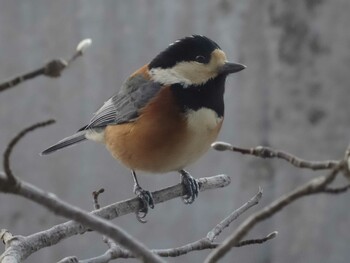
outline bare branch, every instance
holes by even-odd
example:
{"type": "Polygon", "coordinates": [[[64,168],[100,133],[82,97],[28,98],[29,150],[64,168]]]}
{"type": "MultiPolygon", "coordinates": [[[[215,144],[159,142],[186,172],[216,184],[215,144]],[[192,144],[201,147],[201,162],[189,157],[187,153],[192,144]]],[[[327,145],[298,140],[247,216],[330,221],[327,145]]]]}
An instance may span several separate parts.
{"type": "Polygon", "coordinates": [[[340,194],[345,192],[349,190],[350,188],[350,184],[347,185],[342,187],[333,188],[329,187],[326,187],[323,191],[324,193],[333,194],[340,194]]]}
{"type": "Polygon", "coordinates": [[[216,237],[227,227],[243,213],[253,206],[257,204],[260,200],[263,192],[261,188],[260,187],[258,193],[254,196],[246,203],[242,206],[233,212],[227,217],[215,226],[212,230],[208,232],[207,237],[207,239],[211,242],[213,242],[216,237]]]}
{"type": "MultiPolygon", "coordinates": [[[[87,226],[111,238],[140,257],[146,262],[163,262],[160,258],[151,252],[141,243],[131,238],[128,234],[118,227],[100,217],[104,216],[108,219],[129,213],[137,211],[140,205],[140,201],[136,198],[132,199],[113,205],[90,214],[59,199],[53,193],[48,193],[28,183],[15,179],[16,187],[10,187],[13,183],[13,179],[7,179],[15,176],[11,172],[9,160],[13,148],[20,139],[27,133],[35,129],[53,123],[50,121],[34,125],[22,131],[13,139],[5,152],[4,161],[6,167],[4,172],[10,172],[4,176],[0,176],[0,191],[17,194],[44,206],[51,211],[59,215],[75,220],[76,222],[71,221],[52,228],[46,231],[40,232],[27,237],[20,245],[9,247],[1,257],[4,260],[16,252],[19,259],[22,260],[41,248],[55,244],[61,240],[75,234],[81,233],[85,231],[87,226]],[[45,235],[56,233],[51,239],[42,238],[45,235]]],[[[152,193],[156,203],[163,202],[173,198],[182,196],[185,191],[182,184],[181,184],[152,193]]],[[[228,176],[222,175],[209,178],[203,178],[198,181],[202,191],[219,187],[223,187],[229,184],[230,180],[228,176]]]]}
{"type": "MultiPolygon", "coordinates": [[[[150,251],[147,247],[137,240],[133,238],[121,228],[104,219],[89,213],[79,208],[69,204],[61,200],[53,194],[42,190],[28,183],[15,179],[9,165],[9,159],[13,148],[20,139],[29,132],[39,127],[45,126],[54,122],[50,121],[36,124],[21,131],[10,143],[5,152],[4,157],[5,173],[6,177],[2,178],[0,176],[0,188],[5,190],[6,192],[22,196],[43,206],[54,213],[76,221],[96,231],[109,237],[134,253],[134,254],[145,262],[164,262],[161,258],[150,251]],[[7,187],[14,184],[15,182],[17,187],[7,187]],[[11,172],[7,175],[6,172],[11,172]]],[[[19,262],[34,252],[29,249],[24,249],[26,242],[21,242],[21,244],[12,245],[0,257],[1,262],[19,262]],[[17,256],[14,258],[14,254],[17,256]]]]}
{"type": "Polygon", "coordinates": [[[23,237],[21,236],[14,236],[6,229],[1,229],[0,232],[0,240],[2,240],[5,245],[5,249],[6,249],[5,253],[2,255],[0,255],[0,262],[7,263],[15,263],[20,262],[19,255],[16,251],[11,251],[11,246],[18,245],[22,240],[23,242],[23,237]]]}
{"type": "MultiPolygon", "coordinates": [[[[81,224],[74,221],[69,221],[55,226],[47,230],[35,233],[25,238],[26,242],[21,246],[26,248],[23,252],[23,258],[27,258],[31,254],[45,247],[51,246],[56,244],[62,240],[72,236],[84,233],[86,231],[86,227],[81,224]]],[[[134,213],[137,211],[140,204],[138,198],[130,199],[112,204],[91,213],[92,214],[110,220],[127,214],[134,213]]],[[[164,202],[176,198],[181,197],[185,192],[182,184],[178,184],[152,193],[156,203],[164,202]]],[[[219,175],[211,177],[203,178],[198,179],[200,186],[200,191],[203,191],[227,186],[230,182],[230,178],[226,175],[219,175]]],[[[1,187],[6,182],[6,178],[0,174],[0,191],[2,190],[1,187]]],[[[30,184],[30,188],[35,187],[30,184]]],[[[23,184],[27,185],[29,184],[25,183],[23,184]]]]}
{"type": "Polygon", "coordinates": [[[274,238],[278,235],[278,231],[275,231],[269,234],[265,237],[260,239],[254,239],[242,241],[238,243],[235,247],[240,247],[255,244],[261,244],[266,242],[274,238]]]}
{"type": "MultiPolygon", "coordinates": [[[[37,123],[27,128],[22,131],[15,137],[11,140],[6,149],[3,156],[3,165],[6,176],[7,174],[8,185],[12,187],[16,187],[17,181],[16,177],[13,174],[10,167],[10,156],[13,150],[13,149],[16,145],[26,134],[35,130],[39,128],[47,126],[52,124],[56,121],[51,119],[50,120],[42,122],[37,123]]],[[[7,190],[2,190],[0,186],[0,190],[5,191],[7,190]]]]}
{"type": "MultiPolygon", "coordinates": [[[[173,257],[182,255],[195,250],[216,249],[207,257],[206,262],[215,262],[227,253],[231,248],[254,244],[260,244],[276,237],[277,231],[273,232],[263,238],[240,241],[257,223],[270,217],[294,201],[304,196],[319,193],[325,193],[336,194],[344,192],[350,189],[350,185],[330,189],[329,184],[333,182],[339,172],[348,173],[347,164],[350,155],[348,150],[344,161],[337,161],[313,162],[303,160],[290,154],[265,147],[258,147],[250,149],[237,148],[226,144],[219,143],[212,146],[220,150],[227,149],[264,158],[278,158],[283,159],[300,168],[321,169],[333,169],[330,174],[318,177],[289,193],[281,197],[260,211],[252,215],[246,220],[221,244],[213,243],[214,239],[235,219],[249,208],[258,203],[261,197],[262,190],[244,205],[232,213],[211,230],[204,238],[177,248],[149,250],[145,246],[111,223],[100,218],[112,219],[116,217],[137,211],[141,202],[136,198],[117,203],[101,208],[98,202],[98,196],[104,189],[93,193],[94,199],[94,206],[97,210],[89,214],[60,200],[51,193],[47,193],[25,182],[20,181],[11,173],[9,158],[13,148],[20,139],[28,132],[48,124],[40,123],[26,129],[12,140],[4,155],[5,176],[0,174],[0,191],[13,193],[34,201],[46,207],[50,210],[58,214],[74,220],[56,226],[50,229],[25,237],[13,237],[11,243],[0,257],[0,262],[19,262],[41,248],[55,244],[65,238],[78,234],[84,233],[88,227],[97,231],[106,236],[104,240],[110,248],[102,255],[92,259],[80,261],[75,257],[68,257],[59,262],[107,262],[116,258],[130,258],[136,255],[146,262],[163,262],[157,255],[164,257],[173,257]],[[115,242],[122,244],[124,248],[118,246],[115,242]],[[13,184],[17,187],[7,187],[13,184]]],[[[163,202],[183,195],[185,191],[181,183],[153,193],[155,203],[163,202]]],[[[212,177],[199,179],[200,191],[227,186],[230,182],[230,178],[226,174],[212,177]]],[[[0,238],[6,234],[3,230],[0,238]]]]}
{"type": "Polygon", "coordinates": [[[238,152],[244,155],[251,155],[266,159],[269,158],[275,158],[282,159],[290,163],[294,166],[300,168],[305,168],[315,170],[326,170],[334,168],[339,165],[339,161],[334,160],[318,161],[310,161],[299,158],[291,154],[284,151],[276,150],[268,147],[258,146],[254,148],[248,148],[250,149],[237,147],[225,142],[215,142],[210,146],[218,151],[225,151],[230,150],[228,151],[238,152]]]}
{"type": "Polygon", "coordinates": [[[236,246],[245,235],[258,223],[270,217],[282,209],[286,206],[298,199],[304,196],[319,193],[327,193],[326,188],[335,178],[342,168],[343,170],[345,166],[345,161],[341,161],[328,175],[317,177],[294,190],[287,194],[282,196],[261,210],[253,214],[249,217],[216,249],[210,253],[208,257],[206,258],[205,263],[212,263],[216,262],[228,252],[232,247],[236,246]]]}
{"type": "MultiPolygon", "coordinates": [[[[198,240],[179,247],[166,249],[153,249],[152,252],[162,257],[176,257],[195,251],[217,248],[220,244],[216,243],[213,243],[213,239],[216,237],[236,219],[243,213],[253,206],[257,204],[262,196],[262,190],[259,188],[259,192],[246,203],[242,206],[234,211],[226,218],[219,223],[211,230],[210,230],[206,236],[198,240]]],[[[105,253],[99,256],[89,259],[79,261],[76,257],[69,257],[62,260],[58,263],[68,263],[72,262],[86,263],[107,263],[113,259],[122,258],[134,258],[135,256],[129,251],[118,246],[112,241],[108,238],[106,242],[107,242],[109,248],[105,253]],[[77,261],[72,261],[72,259],[76,260],[77,261]]],[[[245,240],[237,244],[236,247],[238,247],[255,244],[260,244],[272,239],[277,236],[277,231],[271,233],[265,237],[258,239],[245,240]]]]}
{"type": "Polygon", "coordinates": [[[80,42],[77,47],[75,52],[71,58],[67,61],[63,59],[55,59],[47,63],[47,64],[40,68],[25,74],[16,77],[10,80],[0,84],[0,92],[9,89],[18,85],[25,81],[35,78],[42,75],[52,78],[56,78],[60,77],[63,70],[67,68],[71,63],[79,57],[83,55],[83,53],[91,44],[91,39],[85,39],[80,42]]]}
{"type": "Polygon", "coordinates": [[[100,205],[98,201],[98,199],[99,195],[103,193],[105,191],[104,188],[99,189],[98,191],[94,191],[92,194],[94,203],[94,209],[96,210],[100,209],[100,205]]]}
{"type": "MultiPolygon", "coordinates": [[[[205,238],[193,242],[180,247],[165,249],[152,249],[151,251],[156,254],[162,257],[176,257],[184,255],[191,252],[217,248],[221,244],[217,243],[213,243],[209,241],[205,238]]],[[[117,250],[113,249],[108,250],[108,251],[99,257],[97,257],[90,259],[79,261],[77,262],[81,263],[106,263],[113,259],[122,258],[134,258],[135,256],[128,251],[119,247],[117,250]],[[107,255],[110,256],[107,261],[107,255]]],[[[260,239],[255,239],[245,240],[238,243],[235,247],[239,247],[256,244],[261,244],[266,242],[276,237],[277,235],[277,231],[275,231],[260,239]]]]}
{"type": "MultiPolygon", "coordinates": [[[[107,256],[110,254],[110,250],[119,248],[115,242],[107,237],[103,236],[103,241],[107,244],[110,249],[104,254],[96,258],[96,260],[92,261],[96,263],[96,261],[103,260],[105,259],[105,256],[107,256]]],[[[92,195],[94,203],[94,208],[96,209],[100,209],[101,206],[100,205],[98,199],[100,195],[101,194],[105,191],[102,187],[100,190],[92,192],[92,195]]],[[[79,261],[77,257],[75,256],[72,256],[64,258],[58,262],[56,263],[78,263],[79,261]]]]}
{"type": "MultiPolygon", "coordinates": [[[[132,251],[145,262],[163,262],[160,258],[152,253],[141,243],[133,238],[127,233],[119,227],[104,219],[92,214],[90,214],[77,207],[71,205],[57,198],[54,194],[45,192],[26,182],[21,182],[20,185],[14,193],[31,200],[45,207],[53,213],[75,220],[75,221],[111,238],[128,249],[132,251]]],[[[33,243],[26,242],[20,245],[27,245],[26,254],[21,255],[21,259],[24,259],[34,252],[30,247],[33,246],[33,243]]],[[[39,248],[32,248],[36,251],[39,248]]]]}
{"type": "MultiPolygon", "coordinates": [[[[117,245],[114,241],[109,238],[105,236],[103,236],[103,241],[108,245],[109,249],[102,257],[110,256],[111,257],[112,255],[113,257],[117,250],[118,250],[122,251],[123,249],[117,245]]],[[[99,209],[100,207],[98,200],[99,195],[104,192],[104,189],[102,187],[99,191],[95,191],[93,192],[94,206],[95,209],[99,209]]],[[[100,257],[100,259],[104,259],[102,258],[100,257]]],[[[127,251],[126,249],[125,251],[127,251]]]]}

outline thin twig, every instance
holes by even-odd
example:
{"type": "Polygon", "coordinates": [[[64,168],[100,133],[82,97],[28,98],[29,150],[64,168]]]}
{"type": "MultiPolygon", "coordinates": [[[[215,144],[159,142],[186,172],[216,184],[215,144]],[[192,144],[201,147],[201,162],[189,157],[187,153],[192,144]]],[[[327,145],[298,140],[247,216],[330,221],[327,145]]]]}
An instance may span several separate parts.
{"type": "Polygon", "coordinates": [[[5,173],[7,176],[8,184],[14,187],[17,183],[17,180],[12,171],[10,167],[10,156],[13,150],[16,145],[26,134],[35,130],[39,128],[45,127],[54,123],[55,123],[55,120],[51,119],[46,121],[37,123],[23,130],[15,137],[11,140],[6,149],[3,155],[3,165],[5,173]]]}
{"type": "MultiPolygon", "coordinates": [[[[220,244],[216,243],[213,243],[214,238],[221,234],[224,229],[228,227],[231,223],[247,210],[252,207],[258,203],[262,196],[262,191],[260,188],[258,193],[242,206],[234,211],[226,218],[220,222],[212,229],[208,232],[206,236],[198,240],[179,247],[172,248],[166,249],[156,249],[150,250],[154,253],[162,257],[176,257],[195,251],[217,248],[220,244]]],[[[61,263],[67,263],[71,262],[72,258],[77,262],[82,263],[107,263],[113,259],[124,258],[134,258],[135,256],[128,250],[122,248],[118,246],[113,242],[107,239],[107,243],[109,248],[105,253],[99,256],[92,258],[79,261],[76,257],[69,257],[58,262],[61,263]]],[[[278,233],[275,231],[262,238],[246,240],[239,242],[235,247],[239,247],[256,244],[261,244],[276,237],[278,233]]]]}
{"type": "Polygon", "coordinates": [[[279,232],[275,231],[269,234],[265,237],[260,239],[253,239],[249,240],[241,241],[236,245],[234,246],[236,247],[240,247],[255,244],[260,244],[265,243],[265,242],[274,238],[279,234],[277,233],[279,232]]]}
{"type": "Polygon", "coordinates": [[[213,242],[216,237],[227,227],[243,213],[253,206],[254,206],[259,203],[263,193],[262,189],[259,186],[259,190],[258,193],[254,196],[247,202],[244,205],[237,209],[233,212],[227,217],[219,223],[211,230],[209,231],[207,235],[207,239],[211,242],[213,242]]]}
{"type": "Polygon", "coordinates": [[[328,185],[333,181],[341,169],[343,169],[345,165],[345,161],[341,161],[328,175],[318,177],[310,181],[287,194],[284,195],[273,202],[261,210],[253,214],[249,217],[216,249],[212,251],[206,259],[204,263],[212,263],[216,262],[221,258],[233,247],[237,245],[240,241],[255,225],[261,221],[265,220],[281,210],[288,205],[301,197],[313,194],[320,193],[327,193],[325,190],[328,185]]]}
{"type": "MultiPolygon", "coordinates": [[[[33,125],[23,130],[11,141],[4,154],[4,168],[6,177],[0,179],[0,186],[5,185],[4,189],[9,193],[19,195],[35,202],[45,207],[54,213],[76,221],[77,222],[98,232],[109,237],[134,253],[145,262],[157,262],[159,263],[164,262],[161,258],[153,253],[144,245],[139,241],[132,237],[122,229],[108,221],[65,202],[61,200],[53,194],[44,191],[28,183],[21,181],[12,174],[9,161],[11,152],[13,148],[21,138],[29,132],[37,128],[53,123],[53,120],[47,121],[33,125]],[[15,182],[17,187],[6,187],[6,184],[10,186],[15,182]]],[[[13,262],[17,262],[16,259],[22,260],[29,256],[34,251],[27,250],[25,254],[17,255],[17,257],[12,256],[19,245],[19,251],[23,252],[23,248],[24,244],[23,244],[11,246],[0,257],[0,262],[8,262],[9,259],[13,262]]]]}
{"type": "Polygon", "coordinates": [[[324,193],[333,194],[340,194],[345,192],[349,190],[350,188],[350,184],[347,185],[342,187],[333,188],[329,187],[326,187],[323,191],[324,193]]]}
{"type": "MultiPolygon", "coordinates": [[[[207,239],[204,238],[197,241],[179,247],[166,249],[152,249],[151,251],[156,254],[162,257],[176,257],[184,255],[190,252],[198,251],[217,248],[221,244],[209,242],[207,239]]],[[[78,261],[80,263],[106,263],[113,259],[122,258],[132,258],[136,257],[127,250],[123,249],[122,250],[119,246],[118,249],[112,249],[108,250],[105,254],[101,255],[104,258],[95,257],[95,258],[78,261]],[[112,253],[107,260],[106,255],[112,253]]],[[[241,247],[249,245],[260,244],[264,243],[276,237],[278,232],[276,230],[265,237],[257,239],[251,239],[242,241],[238,243],[235,247],[241,247]]]]}
{"type": "Polygon", "coordinates": [[[92,193],[94,205],[94,209],[96,210],[100,209],[100,205],[98,199],[100,194],[101,194],[105,191],[104,188],[102,188],[97,191],[95,191],[92,193]]]}
{"type": "Polygon", "coordinates": [[[244,148],[236,147],[228,143],[224,142],[216,142],[211,145],[215,150],[220,151],[227,151],[227,150],[240,153],[244,155],[251,155],[265,159],[270,158],[275,158],[282,159],[290,163],[294,166],[300,168],[305,168],[313,170],[327,170],[331,169],[335,167],[339,164],[339,161],[334,160],[318,161],[310,161],[299,158],[291,154],[284,151],[278,150],[273,149],[269,147],[258,146],[253,148],[244,148]]]}
{"type": "MultiPolygon", "coordinates": [[[[109,250],[105,253],[113,255],[115,250],[122,249],[122,248],[116,244],[113,240],[105,236],[103,236],[103,242],[107,244],[109,248],[109,250]]],[[[94,202],[94,208],[99,210],[100,206],[98,199],[99,195],[105,191],[102,187],[101,189],[92,193],[94,202]]]]}
{"type": "Polygon", "coordinates": [[[63,70],[67,68],[71,63],[79,57],[83,55],[84,50],[91,45],[91,39],[85,39],[78,44],[75,52],[70,59],[66,60],[62,59],[55,59],[49,62],[40,68],[30,72],[13,78],[0,84],[0,92],[1,92],[16,86],[26,81],[37,77],[42,75],[48,77],[52,78],[56,78],[60,77],[63,70]]]}

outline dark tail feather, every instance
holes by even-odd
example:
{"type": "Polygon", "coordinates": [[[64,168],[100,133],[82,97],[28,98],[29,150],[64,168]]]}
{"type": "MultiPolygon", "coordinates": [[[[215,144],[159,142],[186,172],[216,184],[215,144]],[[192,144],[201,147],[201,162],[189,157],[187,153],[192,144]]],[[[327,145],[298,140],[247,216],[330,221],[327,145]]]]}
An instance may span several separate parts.
{"type": "Polygon", "coordinates": [[[42,155],[47,155],[58,150],[72,145],[82,141],[86,140],[85,133],[86,135],[86,131],[84,129],[83,131],[79,131],[79,132],[71,136],[65,138],[54,145],[45,150],[40,154],[42,155]]]}

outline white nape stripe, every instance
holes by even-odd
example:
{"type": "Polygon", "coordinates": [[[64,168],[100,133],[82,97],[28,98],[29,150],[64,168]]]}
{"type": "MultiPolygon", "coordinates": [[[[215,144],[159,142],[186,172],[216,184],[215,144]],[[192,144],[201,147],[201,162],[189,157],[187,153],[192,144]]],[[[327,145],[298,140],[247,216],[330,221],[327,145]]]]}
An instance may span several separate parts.
{"type": "Polygon", "coordinates": [[[154,81],[167,85],[177,84],[178,83],[183,84],[185,88],[186,87],[192,84],[190,80],[185,78],[174,68],[165,69],[159,68],[154,68],[149,71],[154,81]]]}

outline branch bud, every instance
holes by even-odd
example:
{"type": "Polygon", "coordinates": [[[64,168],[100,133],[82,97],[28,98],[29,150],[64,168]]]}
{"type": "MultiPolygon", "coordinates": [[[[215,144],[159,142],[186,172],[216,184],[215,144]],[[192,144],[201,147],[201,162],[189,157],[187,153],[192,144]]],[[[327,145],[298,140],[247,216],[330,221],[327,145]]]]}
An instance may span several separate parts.
{"type": "Polygon", "coordinates": [[[215,142],[211,144],[211,147],[216,150],[219,151],[223,151],[230,150],[232,149],[232,145],[228,143],[224,142],[215,142]]]}
{"type": "Polygon", "coordinates": [[[86,49],[91,46],[92,42],[92,40],[88,38],[83,40],[77,45],[76,51],[82,54],[84,52],[85,52],[86,49]]]}

